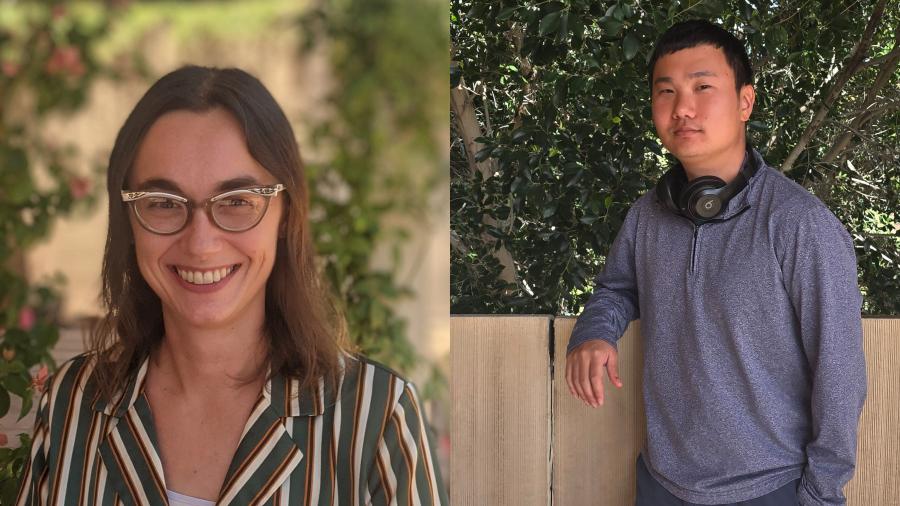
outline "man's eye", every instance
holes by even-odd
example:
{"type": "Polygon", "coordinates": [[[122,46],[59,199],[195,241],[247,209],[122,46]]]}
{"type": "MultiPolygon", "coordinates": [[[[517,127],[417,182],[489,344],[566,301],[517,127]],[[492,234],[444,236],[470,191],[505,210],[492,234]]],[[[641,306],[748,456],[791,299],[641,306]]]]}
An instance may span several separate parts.
{"type": "Polygon", "coordinates": [[[673,93],[673,90],[669,89],[661,89],[658,93],[660,94],[673,93]]]}
{"type": "Polygon", "coordinates": [[[712,88],[712,86],[711,85],[703,84],[698,86],[698,89],[702,90],[710,88],[712,88]]]}

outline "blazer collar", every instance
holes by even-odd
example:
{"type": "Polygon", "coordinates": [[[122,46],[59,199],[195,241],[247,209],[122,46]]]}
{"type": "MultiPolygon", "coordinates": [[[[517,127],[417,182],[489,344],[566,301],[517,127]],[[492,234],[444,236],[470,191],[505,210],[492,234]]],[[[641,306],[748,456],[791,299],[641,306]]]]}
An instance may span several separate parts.
{"type": "MultiPolygon", "coordinates": [[[[295,378],[290,378],[277,373],[267,380],[261,396],[266,399],[278,417],[318,416],[323,414],[327,408],[335,404],[340,396],[343,373],[336,389],[322,379],[319,380],[318,386],[313,393],[300,391],[300,381],[295,378]]],[[[98,398],[94,401],[93,409],[112,417],[121,418],[131,409],[143,393],[150,357],[145,357],[136,373],[129,378],[124,387],[107,401],[98,398]]],[[[339,358],[339,363],[342,370],[346,368],[348,358],[342,354],[339,358]]]]}
{"type": "MultiPolygon", "coordinates": [[[[293,417],[316,416],[323,414],[327,407],[336,402],[334,391],[321,381],[314,395],[300,393],[298,380],[277,374],[268,381],[250,415],[226,475],[218,500],[216,505],[262,504],[280,488],[303,458],[300,438],[288,432],[286,420],[293,417]]],[[[95,401],[94,409],[110,416],[106,434],[98,450],[108,471],[108,478],[126,504],[167,504],[165,479],[149,404],[143,391],[149,360],[145,359],[135,374],[109,402],[95,401]]],[[[342,356],[341,363],[343,369],[346,362],[342,356]]],[[[290,423],[290,427],[306,425],[290,423]]]]}

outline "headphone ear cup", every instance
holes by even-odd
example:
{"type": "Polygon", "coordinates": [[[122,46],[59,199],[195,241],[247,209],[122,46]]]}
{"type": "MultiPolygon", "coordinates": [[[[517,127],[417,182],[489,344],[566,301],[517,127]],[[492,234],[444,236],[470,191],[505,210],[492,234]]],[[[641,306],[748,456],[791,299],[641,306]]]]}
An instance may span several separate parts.
{"type": "Polygon", "coordinates": [[[657,183],[656,188],[656,194],[659,201],[668,209],[673,213],[680,214],[681,212],[678,206],[676,198],[678,191],[677,171],[669,169],[657,183]]]}
{"type": "Polygon", "coordinates": [[[678,202],[679,206],[688,217],[695,220],[705,220],[713,218],[718,214],[722,207],[721,199],[718,194],[720,189],[724,188],[726,185],[725,181],[715,176],[701,176],[689,182],[682,191],[678,202]]]}

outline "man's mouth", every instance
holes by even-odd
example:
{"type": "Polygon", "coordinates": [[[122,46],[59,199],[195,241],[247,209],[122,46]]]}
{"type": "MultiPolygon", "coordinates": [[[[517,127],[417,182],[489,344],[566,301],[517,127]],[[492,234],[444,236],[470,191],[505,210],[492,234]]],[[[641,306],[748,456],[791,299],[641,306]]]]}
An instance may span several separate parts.
{"type": "Polygon", "coordinates": [[[176,266],[172,266],[172,269],[185,281],[191,284],[200,285],[206,285],[216,283],[229,276],[239,269],[240,264],[237,264],[229,266],[212,269],[195,269],[176,266]]]}

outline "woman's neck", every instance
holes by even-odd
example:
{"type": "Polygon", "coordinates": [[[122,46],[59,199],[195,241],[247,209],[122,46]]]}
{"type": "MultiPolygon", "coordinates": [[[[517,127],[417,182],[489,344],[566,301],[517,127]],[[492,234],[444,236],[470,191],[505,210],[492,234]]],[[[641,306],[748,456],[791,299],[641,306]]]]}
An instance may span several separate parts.
{"type": "Polygon", "coordinates": [[[262,324],[250,326],[243,322],[222,328],[210,329],[189,328],[167,320],[165,325],[166,333],[158,347],[151,357],[151,371],[155,377],[156,384],[164,388],[172,395],[182,395],[186,397],[229,395],[236,391],[250,388],[259,389],[264,381],[266,372],[267,342],[263,333],[262,324]]]}

